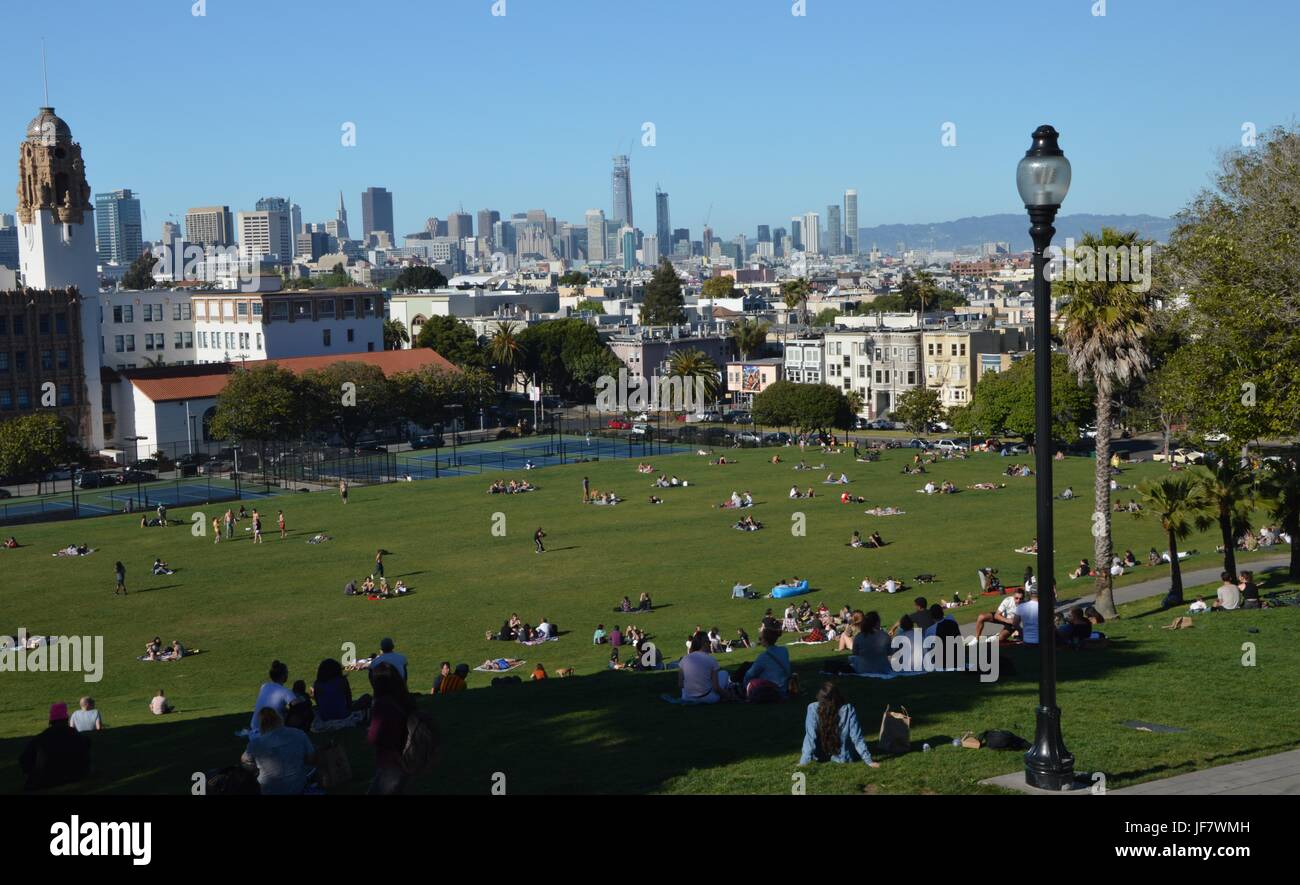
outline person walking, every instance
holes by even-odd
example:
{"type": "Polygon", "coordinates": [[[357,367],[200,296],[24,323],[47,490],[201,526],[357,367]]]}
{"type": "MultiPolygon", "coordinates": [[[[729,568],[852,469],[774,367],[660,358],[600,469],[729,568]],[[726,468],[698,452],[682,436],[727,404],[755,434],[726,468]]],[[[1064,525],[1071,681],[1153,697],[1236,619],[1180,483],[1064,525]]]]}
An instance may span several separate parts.
{"type": "Polygon", "coordinates": [[[227,509],[224,516],[225,531],[226,537],[229,540],[233,539],[234,535],[234,527],[235,519],[233,510],[227,509]]]}
{"type": "Polygon", "coordinates": [[[114,593],[115,597],[117,594],[126,595],[127,591],[125,584],[126,576],[126,571],[122,561],[117,561],[115,565],[115,575],[116,585],[114,593]]]}
{"type": "Polygon", "coordinates": [[[590,498],[590,486],[588,477],[584,476],[582,481],[583,491],[583,503],[587,503],[590,498]]]}
{"type": "Polygon", "coordinates": [[[373,576],[381,579],[384,577],[383,550],[380,549],[376,552],[373,571],[373,576]]]}
{"type": "Polygon", "coordinates": [[[547,535],[540,526],[534,534],[535,552],[540,554],[545,552],[545,550],[542,539],[547,535]]]}
{"type": "Polygon", "coordinates": [[[214,534],[214,543],[219,544],[221,541],[221,534],[220,517],[214,517],[212,521],[212,526],[214,534]]]}
{"type": "Polygon", "coordinates": [[[252,515],[253,542],[258,544],[263,543],[261,517],[258,509],[253,509],[252,515]]]}
{"type": "Polygon", "coordinates": [[[343,504],[348,503],[348,484],[346,479],[340,480],[339,489],[340,498],[343,504]]]}
{"type": "Polygon", "coordinates": [[[279,510],[277,519],[280,539],[286,538],[287,534],[285,517],[282,510],[279,510]]]}

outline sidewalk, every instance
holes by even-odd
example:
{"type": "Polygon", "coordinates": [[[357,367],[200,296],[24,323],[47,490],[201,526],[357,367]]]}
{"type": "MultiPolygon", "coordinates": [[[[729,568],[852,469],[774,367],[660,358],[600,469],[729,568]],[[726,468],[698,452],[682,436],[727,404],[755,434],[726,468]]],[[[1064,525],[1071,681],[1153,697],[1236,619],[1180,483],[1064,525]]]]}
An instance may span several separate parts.
{"type": "Polygon", "coordinates": [[[1209,769],[1143,783],[1138,785],[1107,792],[1111,795],[1300,795],[1300,749],[1246,761],[1217,766],[1209,769]]]}

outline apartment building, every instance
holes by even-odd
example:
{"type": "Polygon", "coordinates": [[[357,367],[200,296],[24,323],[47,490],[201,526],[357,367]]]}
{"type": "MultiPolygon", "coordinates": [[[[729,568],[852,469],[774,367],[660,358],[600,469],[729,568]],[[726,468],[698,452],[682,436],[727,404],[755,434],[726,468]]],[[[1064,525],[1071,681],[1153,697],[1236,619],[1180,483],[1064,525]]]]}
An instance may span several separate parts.
{"type": "Polygon", "coordinates": [[[787,380],[797,383],[823,383],[826,373],[825,340],[820,336],[809,336],[787,340],[784,350],[784,375],[787,380]]]}
{"type": "Polygon", "coordinates": [[[268,292],[196,292],[192,294],[196,353],[198,363],[259,360],[383,351],[384,294],[379,290],[359,288],[268,292]]]}
{"type": "Polygon", "coordinates": [[[118,371],[140,367],[168,365],[190,365],[196,362],[195,331],[190,292],[184,289],[157,289],[142,291],[101,292],[99,333],[101,340],[101,365],[118,371]]]}
{"type": "Polygon", "coordinates": [[[938,390],[944,407],[966,406],[973,398],[974,388],[982,371],[983,357],[1014,352],[1025,348],[1025,338],[1018,328],[978,329],[946,328],[942,329],[928,329],[923,333],[925,382],[927,389],[938,390]]]}

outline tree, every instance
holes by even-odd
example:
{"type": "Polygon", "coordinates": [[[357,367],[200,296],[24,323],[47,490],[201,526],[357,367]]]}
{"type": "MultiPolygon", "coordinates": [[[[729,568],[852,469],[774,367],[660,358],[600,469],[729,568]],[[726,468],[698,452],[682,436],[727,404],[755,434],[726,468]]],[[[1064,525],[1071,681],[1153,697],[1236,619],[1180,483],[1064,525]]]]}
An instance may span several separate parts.
{"type": "Polygon", "coordinates": [[[932,424],[942,419],[945,411],[943,407],[939,390],[922,387],[917,387],[906,391],[897,398],[892,414],[893,420],[903,423],[910,432],[918,434],[927,432],[932,424]]]}
{"type": "Polygon", "coordinates": [[[577,271],[569,271],[562,275],[558,279],[558,285],[565,286],[583,286],[589,281],[590,277],[585,273],[577,271]]]}
{"type": "Polygon", "coordinates": [[[1300,579],[1300,531],[1300,471],[1294,458],[1283,461],[1266,461],[1260,484],[1262,496],[1268,503],[1270,515],[1280,523],[1282,530],[1291,537],[1289,571],[1292,582],[1300,579]]]}
{"type": "Polygon", "coordinates": [[[299,436],[304,429],[306,417],[302,408],[301,388],[298,378],[294,373],[275,364],[266,364],[251,369],[237,368],[230,374],[226,386],[217,397],[216,410],[210,423],[210,433],[214,438],[231,441],[256,440],[286,440],[299,436]]]}
{"type": "MultiPolygon", "coordinates": [[[[1075,372],[1081,384],[1091,382],[1095,392],[1096,432],[1095,442],[1093,539],[1095,560],[1099,565],[1095,582],[1095,605],[1105,618],[1117,617],[1112,593],[1113,585],[1109,569],[1100,566],[1111,561],[1113,548],[1110,497],[1110,444],[1113,431],[1113,409],[1116,390],[1142,377],[1150,364],[1145,342],[1151,310],[1146,292],[1126,281],[1110,280],[1112,274],[1097,272],[1090,281],[1076,278],[1057,283],[1056,293],[1070,298],[1062,313],[1065,345],[1070,369],[1075,372]]],[[[1122,233],[1103,227],[1100,237],[1085,233],[1079,246],[1099,255],[1140,255],[1143,245],[1136,232],[1122,233]]]]}
{"type": "Polygon", "coordinates": [[[604,315],[606,312],[602,302],[598,300],[587,298],[576,303],[574,308],[578,313],[587,312],[597,315],[604,315]]]}
{"type": "Polygon", "coordinates": [[[681,324],[685,320],[684,298],[680,279],[667,257],[662,257],[647,286],[640,316],[642,326],[681,324]]]}
{"type": "Polygon", "coordinates": [[[731,338],[741,360],[747,360],[752,355],[764,349],[770,325],[765,321],[752,318],[743,318],[731,327],[731,338]]]}
{"type": "Polygon", "coordinates": [[[133,261],[123,276],[121,283],[123,289],[134,290],[145,290],[155,288],[157,283],[152,275],[152,271],[160,261],[151,252],[145,251],[133,261]]]}
{"type": "Polygon", "coordinates": [[[790,426],[802,432],[823,431],[850,428],[855,416],[843,392],[837,388],[827,384],[800,384],[779,380],[754,397],[753,416],[757,423],[778,426],[790,426]]]}
{"type": "Polygon", "coordinates": [[[698,384],[702,389],[705,403],[716,401],[720,390],[719,366],[700,349],[690,349],[673,351],[669,358],[668,378],[682,378],[684,388],[686,384],[698,384]]]}
{"type": "MultiPolygon", "coordinates": [[[[808,280],[804,276],[782,283],[781,290],[783,302],[788,311],[800,310],[805,313],[811,290],[808,280]]],[[[803,319],[801,313],[801,322],[807,322],[803,319]]]]}
{"type": "Polygon", "coordinates": [[[819,327],[833,325],[837,316],[839,315],[839,311],[834,308],[825,308],[818,313],[812,320],[812,325],[819,327]]]}
{"type": "MultiPolygon", "coordinates": [[[[1161,478],[1144,480],[1138,487],[1144,509],[1135,515],[1140,518],[1149,514],[1158,519],[1167,536],[1171,573],[1171,588],[1162,605],[1167,608],[1183,603],[1183,591],[1178,551],[1178,541],[1186,539],[1193,530],[1203,530],[1213,524],[1207,513],[1212,504],[1199,477],[1186,473],[1161,478]]],[[[1108,567],[1108,563],[1097,563],[1099,568],[1108,567]]]]}
{"type": "Polygon", "coordinates": [[[848,391],[844,394],[847,405],[850,412],[855,415],[859,415],[864,411],[866,403],[864,395],[858,389],[853,389],[848,391]]]}
{"type": "Polygon", "coordinates": [[[434,267],[419,265],[412,265],[403,269],[393,281],[393,288],[400,291],[411,291],[427,289],[436,289],[448,286],[448,281],[441,271],[434,267]]]}
{"type": "Polygon", "coordinates": [[[1177,217],[1178,223],[1161,255],[1157,277],[1162,291],[1184,294],[1189,307],[1192,342],[1187,346],[1198,375],[1196,408],[1188,418],[1201,431],[1222,431],[1240,446],[1265,437],[1294,435],[1300,426],[1300,250],[1295,248],[1300,232],[1300,131],[1281,127],[1259,137],[1254,146],[1225,154],[1213,187],[1202,192],[1177,217]]]}
{"type": "Polygon", "coordinates": [[[436,315],[429,318],[422,326],[416,338],[415,346],[431,348],[458,367],[484,367],[484,354],[472,329],[455,317],[436,315]]]}
{"type": "Polygon", "coordinates": [[[360,435],[392,421],[394,411],[392,391],[381,369],[368,363],[340,361],[319,370],[306,371],[299,379],[301,406],[308,428],[317,431],[331,431],[340,437],[345,447],[354,447],[360,435]]]}
{"type": "Polygon", "coordinates": [[[405,325],[398,319],[386,319],[383,324],[384,350],[398,350],[410,342],[410,337],[405,325]]]}
{"type": "Polygon", "coordinates": [[[601,339],[597,329],[581,319],[568,318],[537,323],[524,329],[518,336],[521,353],[520,373],[526,377],[536,377],[542,386],[565,398],[590,401],[597,381],[604,375],[616,376],[621,364],[601,339]]]}
{"type": "Polygon", "coordinates": [[[516,323],[508,321],[497,322],[496,328],[489,340],[487,347],[487,357],[503,387],[507,388],[513,385],[523,359],[523,349],[519,339],[519,328],[516,323]]]}
{"type": "MultiPolygon", "coordinates": [[[[985,373],[976,385],[970,417],[974,425],[991,434],[1007,434],[1023,437],[1032,447],[1036,430],[1035,409],[1035,355],[1031,353],[1015,363],[1006,371],[985,373]]],[[[1052,353],[1052,398],[1051,407],[1053,439],[1070,443],[1078,440],[1078,425],[1092,417],[1093,399],[1088,389],[1079,386],[1064,354],[1052,353]]]]}
{"type": "Polygon", "coordinates": [[[730,276],[713,276],[703,282],[702,287],[702,297],[712,299],[720,299],[732,297],[735,284],[734,278],[730,276]]]}
{"type": "Polygon", "coordinates": [[[1255,478],[1253,470],[1238,459],[1221,454],[1211,466],[1201,466],[1196,469],[1211,506],[1214,518],[1219,527],[1224,548],[1224,569],[1235,582],[1237,576],[1235,549],[1237,539],[1250,528],[1256,499],[1255,478]]]}
{"type": "Polygon", "coordinates": [[[77,447],[69,440],[67,425],[53,412],[38,412],[13,418],[0,422],[0,476],[16,480],[35,478],[39,481],[48,471],[77,458],[77,447]]]}
{"type": "Polygon", "coordinates": [[[1175,354],[1161,367],[1149,376],[1143,387],[1139,407],[1145,425],[1158,427],[1162,435],[1162,446],[1166,461],[1172,470],[1174,466],[1169,458],[1174,428],[1195,406],[1195,400],[1198,394],[1198,385],[1193,382],[1195,354],[1188,348],[1175,354]]]}
{"type": "Polygon", "coordinates": [[[337,262],[330,273],[315,279],[311,284],[312,288],[338,288],[351,286],[353,281],[345,269],[343,263],[337,262]]]}

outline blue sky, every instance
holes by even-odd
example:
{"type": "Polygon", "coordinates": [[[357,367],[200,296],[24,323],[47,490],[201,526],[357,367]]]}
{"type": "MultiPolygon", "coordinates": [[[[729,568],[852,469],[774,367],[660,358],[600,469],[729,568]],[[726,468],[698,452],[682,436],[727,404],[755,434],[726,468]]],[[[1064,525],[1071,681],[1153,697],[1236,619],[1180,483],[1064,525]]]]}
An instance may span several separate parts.
{"type": "MultiPolygon", "coordinates": [[[[1209,181],[1219,152],[1239,144],[1244,122],[1266,128],[1296,120],[1300,67],[1294,48],[1300,5],[1290,0],[1105,0],[1106,16],[1093,16],[1094,0],[806,0],[802,17],[791,14],[796,0],[505,0],[505,16],[492,16],[493,0],[206,0],[206,16],[192,15],[193,0],[50,0],[24,4],[6,1],[6,84],[0,92],[0,120],[13,150],[41,101],[40,36],[48,40],[51,100],[83,146],[94,191],[129,187],[141,194],[150,239],[170,214],[213,203],[248,210],[263,195],[293,196],[309,221],[331,218],[341,188],[358,229],[361,191],[372,184],[394,191],[398,235],[421,228],[426,217],[489,207],[508,214],[536,207],[578,223],[587,207],[610,209],[610,158],[630,153],[637,226],[652,230],[656,182],[671,194],[672,223],[698,235],[707,212],[716,234],[728,237],[814,209],[823,214],[850,186],[859,190],[860,225],[937,221],[1018,209],[1013,170],[1036,124],[1055,124],[1075,172],[1065,212],[1171,214],[1209,181]],[[341,146],[341,126],[356,124],[356,147],[341,146]],[[956,124],[956,147],[941,146],[943,124],[956,124]],[[645,122],[655,124],[655,145],[641,145],[645,122]]],[[[3,185],[0,210],[13,211],[12,185],[3,185]]]]}

